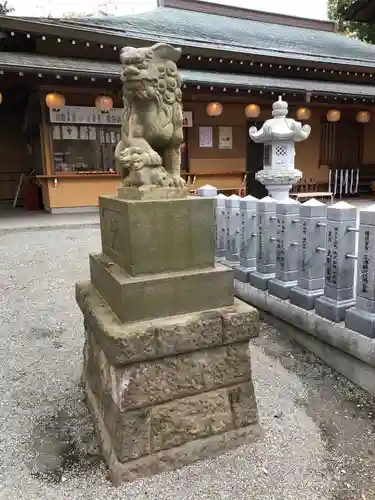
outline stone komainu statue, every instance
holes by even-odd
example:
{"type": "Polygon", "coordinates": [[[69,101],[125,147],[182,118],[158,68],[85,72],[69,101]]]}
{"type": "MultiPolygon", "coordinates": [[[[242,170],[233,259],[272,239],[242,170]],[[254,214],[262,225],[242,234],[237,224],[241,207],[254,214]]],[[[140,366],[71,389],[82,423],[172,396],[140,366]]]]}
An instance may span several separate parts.
{"type": "Polygon", "coordinates": [[[181,80],[176,64],[180,57],[182,51],[164,43],[159,43],[150,47],[144,48],[124,47],[121,51],[120,58],[122,65],[123,99],[124,109],[122,123],[121,139],[116,148],[115,154],[117,170],[121,177],[124,186],[133,186],[152,185],[162,187],[182,187],[186,184],[180,176],[180,146],[183,140],[183,127],[181,80]]]}

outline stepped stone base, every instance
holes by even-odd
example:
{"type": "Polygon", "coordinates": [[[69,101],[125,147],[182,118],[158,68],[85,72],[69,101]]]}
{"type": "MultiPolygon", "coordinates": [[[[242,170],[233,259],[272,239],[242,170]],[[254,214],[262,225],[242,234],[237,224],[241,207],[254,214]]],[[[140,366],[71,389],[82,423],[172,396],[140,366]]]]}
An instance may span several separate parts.
{"type": "Polygon", "coordinates": [[[107,303],[91,283],[83,283],[76,286],[76,298],[84,316],[86,336],[83,377],[86,389],[87,402],[94,419],[94,424],[103,455],[109,467],[112,481],[117,484],[143,476],[180,467],[252,440],[259,435],[256,402],[252,383],[248,339],[258,335],[259,327],[258,313],[254,308],[236,299],[232,306],[132,323],[121,323],[107,303]]]}
{"type": "Polygon", "coordinates": [[[90,255],[90,262],[91,280],[96,289],[111,306],[113,310],[120,320],[124,322],[163,317],[220,307],[233,305],[233,271],[221,265],[209,268],[131,277],[105,255],[90,255]]]}

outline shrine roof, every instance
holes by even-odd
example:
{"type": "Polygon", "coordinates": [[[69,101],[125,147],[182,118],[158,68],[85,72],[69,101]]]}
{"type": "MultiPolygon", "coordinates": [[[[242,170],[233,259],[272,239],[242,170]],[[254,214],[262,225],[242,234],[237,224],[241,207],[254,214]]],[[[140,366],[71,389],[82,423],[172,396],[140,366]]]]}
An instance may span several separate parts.
{"type": "MultiPolygon", "coordinates": [[[[217,86],[259,90],[266,89],[277,92],[286,91],[301,93],[311,92],[317,95],[348,96],[359,98],[375,98],[375,86],[333,82],[317,80],[299,79],[291,79],[248,74],[240,74],[198,70],[182,69],[180,72],[184,83],[188,84],[213,85],[217,86]]],[[[9,72],[55,74],[65,74],[90,77],[108,77],[120,79],[120,63],[98,61],[74,58],[69,59],[53,56],[13,52],[0,52],[0,70],[9,72]]]]}
{"type": "MultiPolygon", "coordinates": [[[[328,21],[300,20],[291,17],[283,21],[283,16],[276,16],[274,21],[263,16],[250,18],[222,14],[221,6],[217,6],[218,13],[190,10],[184,8],[162,7],[144,13],[127,16],[106,16],[99,18],[53,19],[45,18],[31,19],[6,16],[1,18],[3,30],[11,26],[13,21],[14,29],[21,30],[23,24],[30,29],[33,22],[41,34],[46,27],[68,31],[83,40],[85,36],[112,37],[119,44],[133,41],[139,43],[163,41],[182,47],[185,53],[189,47],[198,49],[202,52],[226,52],[233,56],[239,54],[251,57],[264,57],[282,60],[310,63],[369,68],[375,67],[375,46],[335,33],[333,29],[333,23],[328,21]],[[294,23],[287,20],[295,19],[294,23]]],[[[208,2],[195,2],[204,4],[208,2]]]]}

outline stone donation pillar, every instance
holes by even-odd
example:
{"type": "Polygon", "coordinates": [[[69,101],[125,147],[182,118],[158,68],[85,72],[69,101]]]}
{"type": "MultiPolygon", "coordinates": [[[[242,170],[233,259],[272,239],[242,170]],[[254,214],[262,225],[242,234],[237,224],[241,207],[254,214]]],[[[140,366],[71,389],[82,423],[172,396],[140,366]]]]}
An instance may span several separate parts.
{"type": "Polygon", "coordinates": [[[357,275],[356,303],[355,307],[351,308],[346,311],[345,323],[347,327],[364,335],[371,338],[375,338],[375,234],[375,204],[359,212],[359,216],[360,220],[359,235],[357,275]]]}
{"type": "Polygon", "coordinates": [[[326,225],[327,226],[326,220],[327,206],[314,198],[300,205],[300,231],[299,240],[301,244],[299,258],[299,271],[298,286],[290,290],[290,302],[306,310],[314,310],[316,299],[324,294],[325,270],[326,225]]]}
{"type": "Polygon", "coordinates": [[[276,204],[277,229],[276,232],[276,265],[275,278],[270,279],[268,286],[268,292],[284,300],[289,298],[291,288],[297,286],[298,282],[299,235],[299,202],[292,199],[286,199],[276,204]]]}
{"type": "Polygon", "coordinates": [[[269,280],[275,277],[276,263],[276,231],[277,227],[276,206],[276,200],[269,197],[265,197],[258,201],[257,223],[258,233],[257,237],[256,270],[249,273],[249,280],[251,285],[263,291],[267,291],[269,280]]]}
{"type": "Polygon", "coordinates": [[[250,367],[249,338],[257,336],[259,329],[258,313],[254,308],[233,297],[233,269],[215,263],[215,198],[189,196],[180,175],[179,143],[182,139],[182,120],[171,125],[162,121],[181,116],[181,92],[176,65],[180,52],[167,44],[160,43],[148,48],[124,48],[122,52],[124,99],[132,101],[130,117],[125,114],[122,135],[127,139],[116,147],[116,159],[123,185],[118,190],[118,196],[101,196],[99,201],[102,253],[90,256],[90,282],[76,284],[76,298],[84,316],[85,338],[83,378],[86,398],[103,456],[109,468],[112,481],[117,484],[184,465],[252,440],[259,434],[258,418],[250,367]],[[155,100],[155,93],[164,87],[151,88],[156,67],[161,79],[175,79],[175,87],[169,81],[168,88],[177,88],[175,102],[169,95],[158,115],[158,103],[164,99],[155,100]],[[141,121],[153,120],[147,139],[126,135],[136,121],[138,135],[141,121]],[[145,113],[147,98],[151,100],[150,113],[145,113]],[[164,106],[175,106],[167,114],[164,106]],[[168,129],[171,134],[170,140],[165,139],[168,129]],[[144,76],[144,86],[138,83],[144,76]]]}
{"type": "Polygon", "coordinates": [[[354,292],[354,268],[355,264],[353,259],[355,252],[355,236],[357,216],[357,209],[353,206],[345,202],[339,202],[327,208],[327,232],[326,265],[324,295],[316,299],[315,306],[315,310],[318,315],[335,322],[340,322],[345,320],[345,311],[349,308],[355,305],[354,292]]]}

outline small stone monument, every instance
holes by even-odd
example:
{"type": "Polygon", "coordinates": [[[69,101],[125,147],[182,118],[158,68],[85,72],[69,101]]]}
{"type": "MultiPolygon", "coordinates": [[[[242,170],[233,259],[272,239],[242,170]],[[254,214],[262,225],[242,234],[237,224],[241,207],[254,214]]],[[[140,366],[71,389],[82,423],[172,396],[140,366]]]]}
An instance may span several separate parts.
{"type": "Polygon", "coordinates": [[[275,278],[271,279],[268,284],[268,292],[273,295],[285,300],[289,298],[291,288],[295,287],[298,283],[299,245],[299,202],[292,199],[285,199],[276,203],[276,216],[277,220],[276,241],[276,265],[275,278]]]}
{"type": "Polygon", "coordinates": [[[264,143],[264,168],[255,175],[255,178],[266,187],[270,196],[275,199],[282,200],[289,197],[289,192],[294,184],[302,177],[302,172],[294,168],[295,148],[295,142],[302,141],[309,137],[311,129],[310,125],[303,125],[291,118],[287,118],[288,112],[288,105],[280,96],[278,101],[273,104],[272,119],[267,120],[259,130],[254,126],[250,128],[249,133],[251,139],[255,142],[260,143],[264,143]]]}
{"type": "Polygon", "coordinates": [[[327,206],[314,198],[300,205],[300,209],[299,240],[301,244],[299,256],[299,271],[298,286],[290,290],[290,302],[306,310],[314,310],[316,299],[324,294],[325,268],[326,225],[327,226],[326,220],[327,206]]]}
{"type": "Polygon", "coordinates": [[[316,299],[315,306],[315,313],[334,322],[342,322],[345,318],[345,311],[349,308],[355,305],[354,292],[354,268],[355,238],[357,215],[357,209],[353,206],[345,202],[341,201],[327,208],[327,232],[326,265],[324,295],[316,299]]]}
{"type": "Polygon", "coordinates": [[[345,323],[347,327],[364,335],[371,338],[375,337],[375,275],[374,271],[375,267],[375,205],[372,205],[366,209],[361,210],[359,215],[360,219],[357,276],[356,305],[346,311],[345,323]]]}
{"type": "Polygon", "coordinates": [[[181,82],[176,65],[181,51],[163,43],[145,48],[126,47],[121,53],[124,105],[121,141],[116,150],[117,167],[121,174],[122,183],[117,196],[102,196],[99,200],[102,254],[90,256],[90,282],[77,284],[76,297],[84,316],[85,336],[83,379],[86,398],[103,455],[115,484],[185,465],[253,439],[259,432],[256,404],[251,375],[248,338],[259,335],[258,311],[233,297],[233,270],[215,263],[214,213],[216,199],[209,197],[189,197],[180,174],[180,145],[182,137],[181,82]]]}

